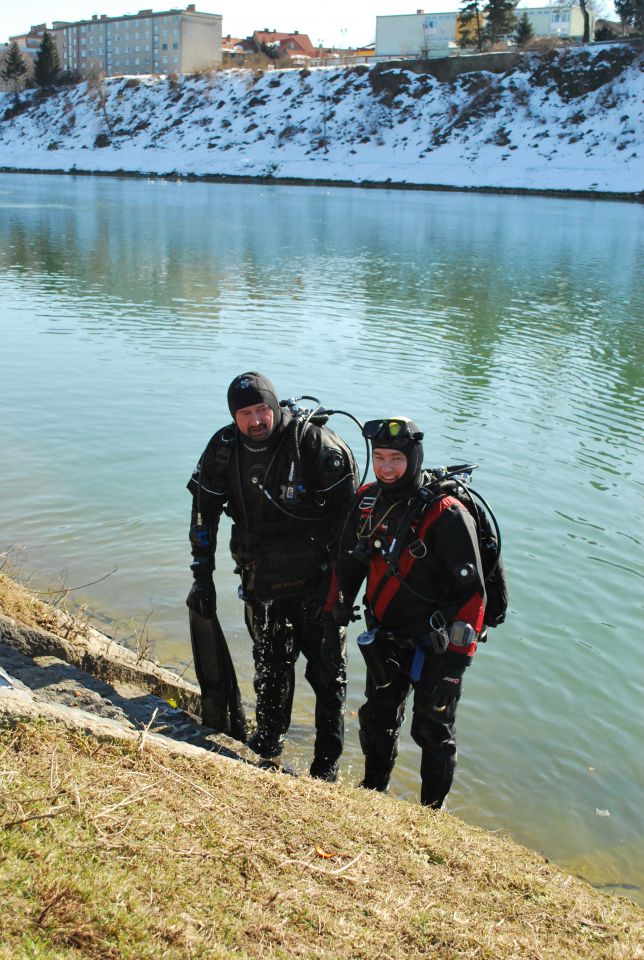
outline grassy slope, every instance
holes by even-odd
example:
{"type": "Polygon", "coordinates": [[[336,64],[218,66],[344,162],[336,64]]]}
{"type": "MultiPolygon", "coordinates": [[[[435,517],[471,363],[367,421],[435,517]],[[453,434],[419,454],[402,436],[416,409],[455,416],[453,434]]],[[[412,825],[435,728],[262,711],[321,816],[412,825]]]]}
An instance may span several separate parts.
{"type": "Polygon", "coordinates": [[[206,753],[201,761],[71,734],[52,724],[20,722],[0,731],[0,772],[3,785],[0,814],[3,831],[0,888],[3,900],[1,960],[31,957],[136,958],[266,957],[437,958],[631,958],[637,956],[639,909],[623,899],[609,899],[507,839],[468,826],[447,815],[376,795],[256,770],[206,753]],[[336,856],[322,858],[316,848],[336,856]]]}
{"type": "MultiPolygon", "coordinates": [[[[107,960],[159,958],[395,958],[504,958],[628,960],[642,955],[642,912],[627,900],[607,898],[508,839],[466,825],[448,815],[361,791],[268,773],[206,753],[198,762],[164,752],[72,734],[59,725],[19,721],[0,730],[0,960],[83,958],[107,960]]],[[[50,610],[0,573],[0,610],[29,624],[55,626],[50,610]]]]}

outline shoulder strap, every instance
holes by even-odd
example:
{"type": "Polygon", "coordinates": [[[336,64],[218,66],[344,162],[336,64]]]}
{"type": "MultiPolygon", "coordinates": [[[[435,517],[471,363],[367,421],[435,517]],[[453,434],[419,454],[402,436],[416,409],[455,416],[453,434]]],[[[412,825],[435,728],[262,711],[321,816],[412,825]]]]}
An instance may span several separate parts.
{"type": "MultiPolygon", "coordinates": [[[[399,564],[396,559],[392,561],[391,550],[385,559],[385,571],[369,599],[369,604],[373,612],[380,616],[400,587],[403,586],[420,599],[431,601],[431,597],[425,597],[414,590],[405,582],[416,561],[423,556],[412,551],[411,544],[407,553],[399,564]],[[383,610],[376,610],[379,604],[384,605],[383,610]]],[[[423,498],[421,509],[423,517],[418,529],[418,538],[421,542],[427,531],[436,518],[436,508],[443,496],[439,495],[429,498],[423,498]]],[[[404,544],[405,536],[398,541],[400,545],[396,555],[399,559],[404,544]]]]}
{"type": "Polygon", "coordinates": [[[231,460],[236,440],[236,431],[231,427],[226,427],[220,434],[220,442],[214,457],[215,468],[219,469],[226,470],[231,460]]]}
{"type": "Polygon", "coordinates": [[[423,514],[428,506],[444,495],[446,491],[432,489],[431,485],[424,484],[412,498],[400,522],[388,554],[388,563],[392,565],[397,564],[405,544],[406,538],[410,528],[415,519],[423,514]]]}

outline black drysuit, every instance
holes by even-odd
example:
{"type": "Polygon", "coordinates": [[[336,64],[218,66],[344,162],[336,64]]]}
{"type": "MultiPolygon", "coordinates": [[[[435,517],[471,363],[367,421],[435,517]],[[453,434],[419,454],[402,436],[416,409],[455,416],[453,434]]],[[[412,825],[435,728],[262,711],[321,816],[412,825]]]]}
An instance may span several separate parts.
{"type": "Polygon", "coordinates": [[[316,696],[315,722],[316,734],[313,769],[325,770],[336,762],[343,748],[346,677],[346,647],[343,629],[330,630],[318,617],[328,588],[330,564],[337,550],[337,538],[355,493],[357,471],[351,450],[328,428],[293,418],[288,411],[281,411],[281,421],[267,440],[260,443],[249,440],[232,425],[219,430],[210,440],[187,487],[193,494],[193,525],[198,509],[209,532],[209,546],[192,545],[194,560],[213,566],[219,517],[224,509],[232,517],[231,551],[242,579],[241,594],[245,602],[245,621],[253,643],[257,732],[262,754],[276,755],[290,723],[294,689],[294,666],[301,651],[307,660],[306,677],[316,696]]]}
{"type": "MultiPolygon", "coordinates": [[[[464,646],[449,645],[442,651],[431,641],[430,617],[439,610],[448,630],[453,621],[467,622],[479,634],[483,627],[485,591],[476,524],[465,506],[446,490],[421,499],[418,494],[400,496],[375,483],[361,489],[358,502],[348,522],[337,568],[337,579],[346,604],[351,606],[365,577],[367,582],[364,600],[367,627],[377,629],[375,645],[388,673],[389,686],[377,688],[372,675],[367,674],[366,701],[359,711],[361,747],[365,756],[365,787],[385,791],[397,756],[399,732],[404,718],[405,702],[412,687],[414,695],[411,735],[421,749],[421,803],[439,808],[452,785],[456,758],[454,727],[456,701],[441,712],[435,711],[430,694],[445,675],[453,674],[459,679],[476,650],[476,639],[464,646]],[[383,558],[395,542],[398,556],[393,569],[383,558]],[[416,513],[405,533],[404,517],[416,513]],[[362,550],[349,552],[359,544],[362,550]]],[[[333,586],[325,607],[331,612],[334,590],[333,586]]]]}

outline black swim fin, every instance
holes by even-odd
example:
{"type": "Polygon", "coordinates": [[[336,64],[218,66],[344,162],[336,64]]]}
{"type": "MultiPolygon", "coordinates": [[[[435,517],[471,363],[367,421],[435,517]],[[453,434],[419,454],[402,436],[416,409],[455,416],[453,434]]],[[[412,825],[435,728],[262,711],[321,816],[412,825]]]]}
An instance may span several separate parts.
{"type": "Polygon", "coordinates": [[[189,624],[195,671],[202,695],[202,721],[217,732],[224,733],[244,743],[247,736],[246,718],[234,667],[223,631],[217,617],[210,619],[204,618],[189,609],[189,624]]]}

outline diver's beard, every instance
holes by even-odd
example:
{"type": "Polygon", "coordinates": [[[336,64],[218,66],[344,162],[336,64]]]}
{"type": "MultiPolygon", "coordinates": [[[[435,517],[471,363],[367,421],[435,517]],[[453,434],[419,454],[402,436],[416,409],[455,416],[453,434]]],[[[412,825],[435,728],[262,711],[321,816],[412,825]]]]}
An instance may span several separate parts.
{"type": "Polygon", "coordinates": [[[266,439],[270,435],[270,431],[267,426],[263,425],[260,427],[251,427],[248,432],[250,439],[257,440],[261,440],[266,439]]]}

